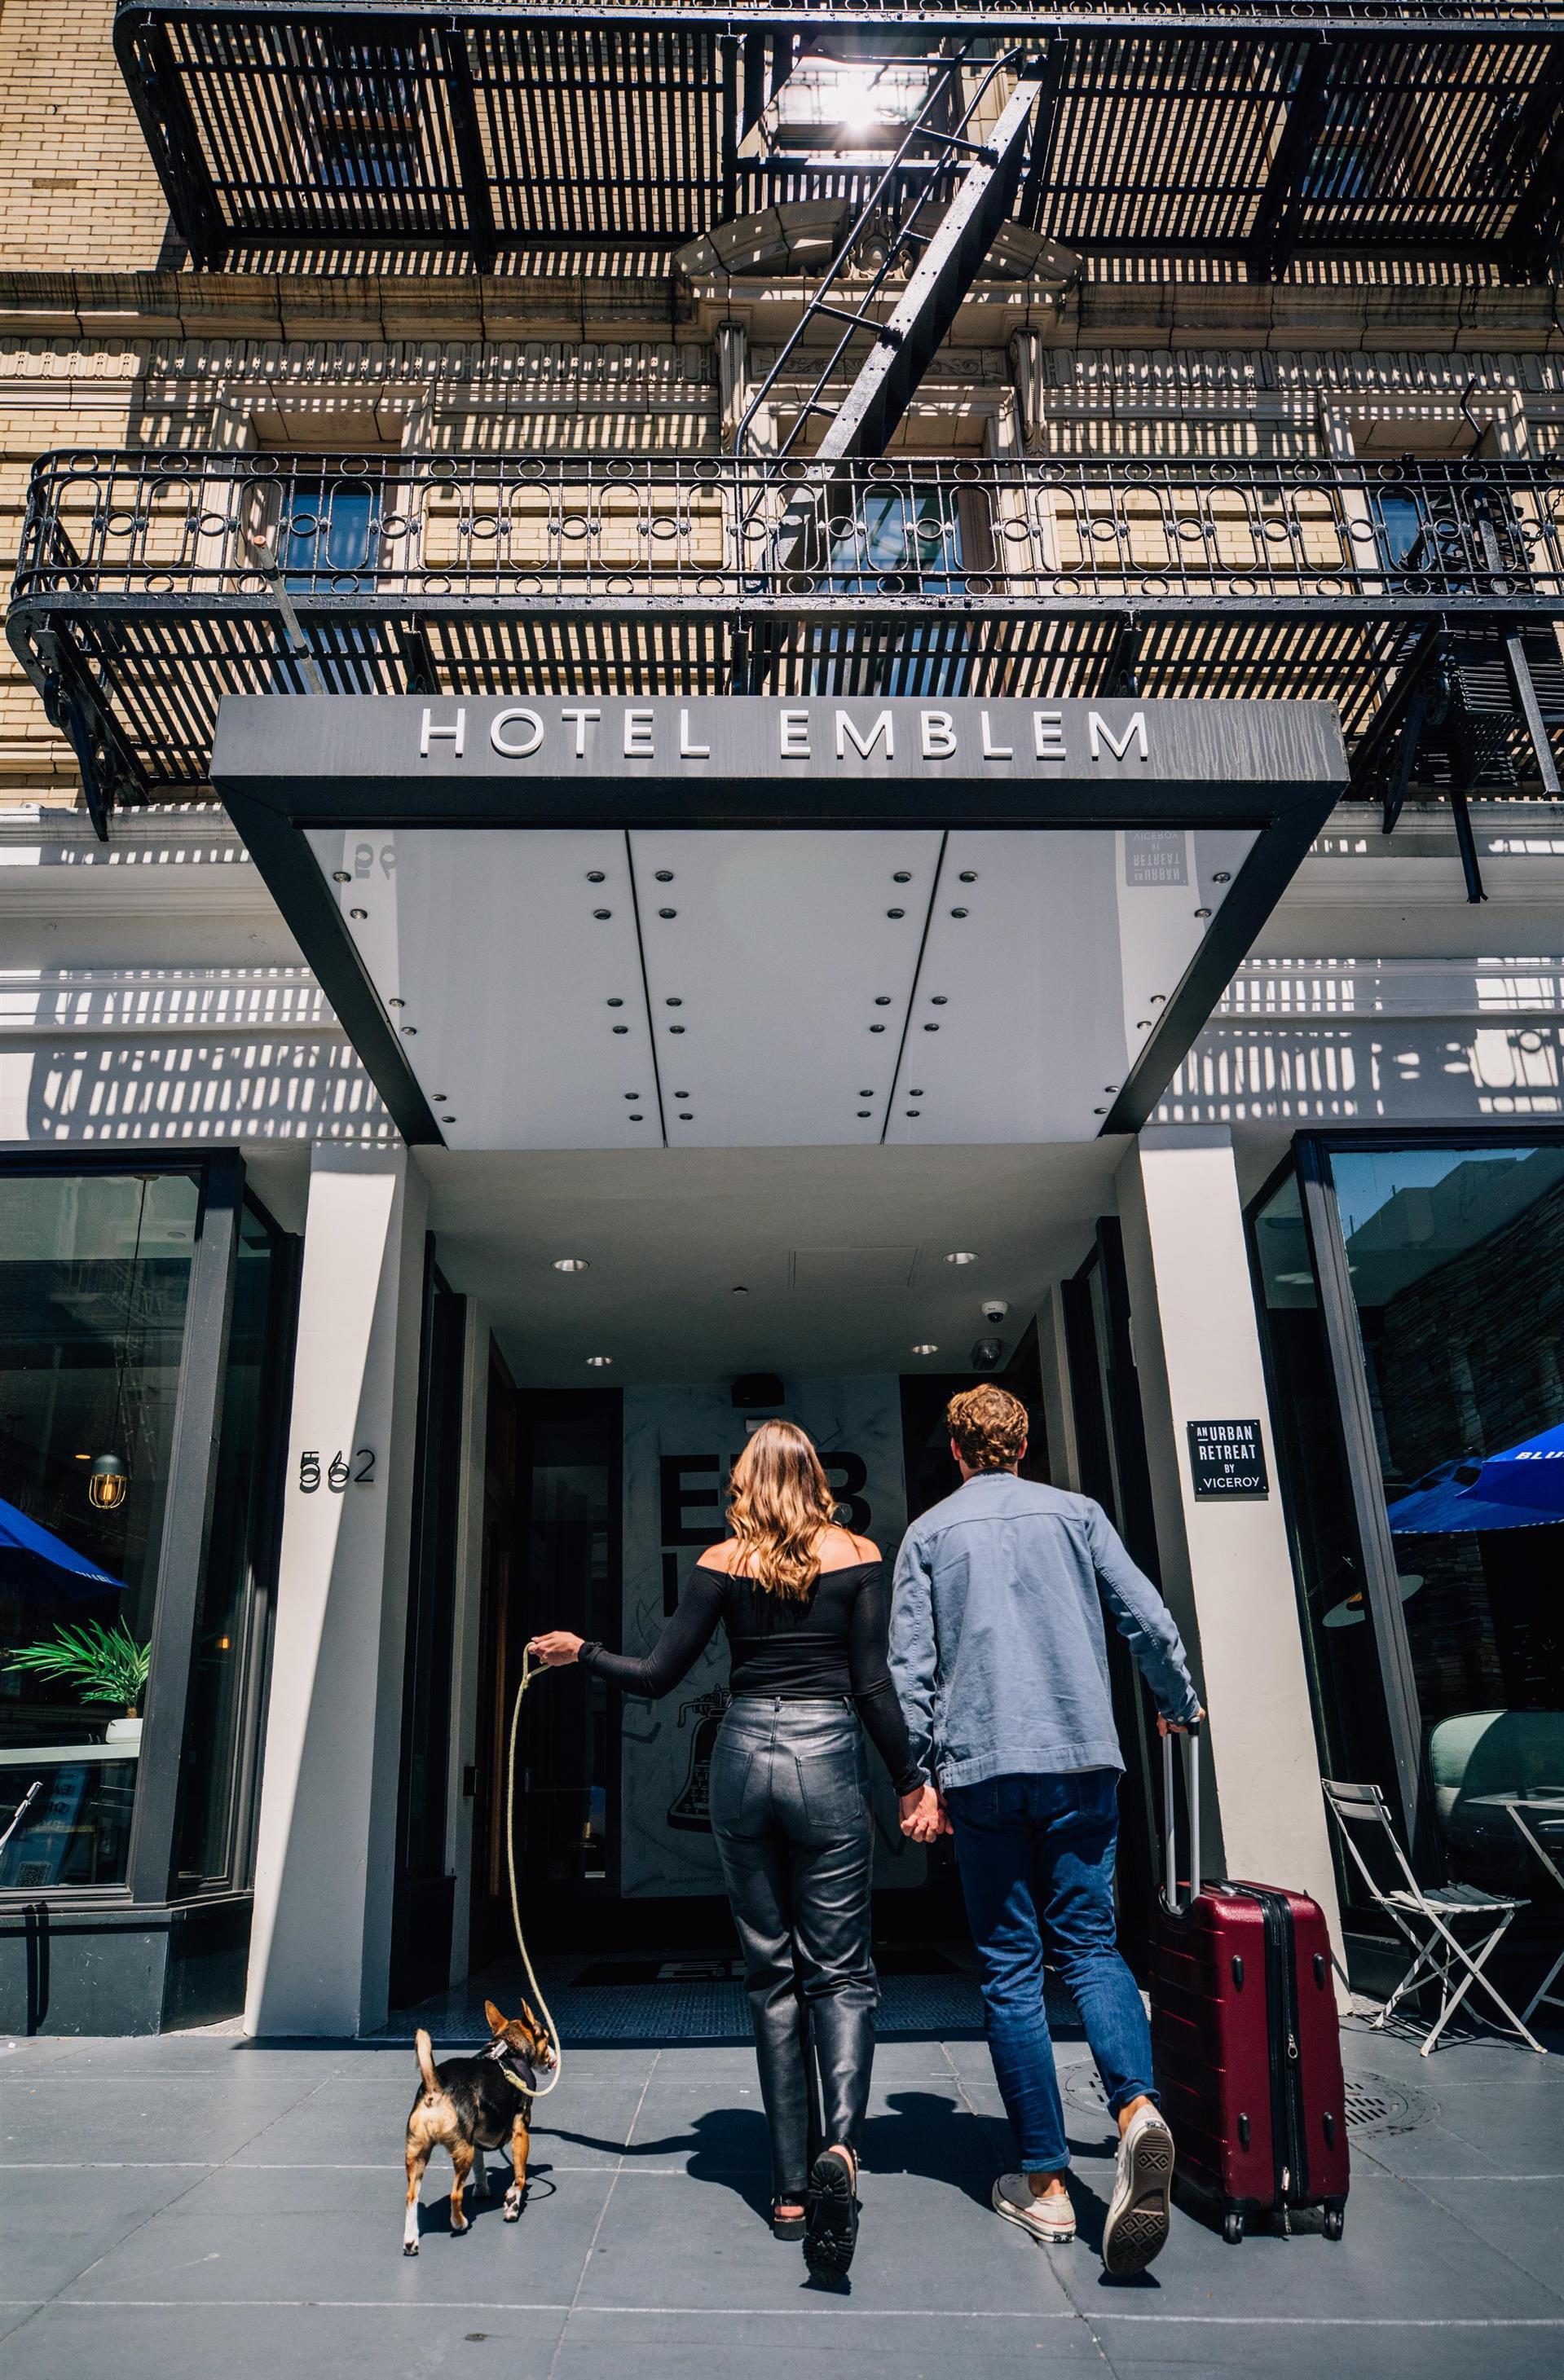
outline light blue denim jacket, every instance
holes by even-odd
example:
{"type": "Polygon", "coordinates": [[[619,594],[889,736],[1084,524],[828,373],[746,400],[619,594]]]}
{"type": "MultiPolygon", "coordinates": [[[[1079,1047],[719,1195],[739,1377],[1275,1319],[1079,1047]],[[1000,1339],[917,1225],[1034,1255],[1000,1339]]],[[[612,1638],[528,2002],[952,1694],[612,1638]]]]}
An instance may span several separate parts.
{"type": "Polygon", "coordinates": [[[1089,1499],[998,1472],[980,1474],[913,1523],[902,1543],[894,1577],[888,1663],[912,1740],[913,1755],[943,1788],[974,1783],[1000,1775],[1124,1767],[1113,1718],[1101,1603],[1106,1602],[1166,1718],[1191,1720],[1199,1707],[1177,1626],[1156,1589],[1134,1564],[1100,1506],[1089,1499]]]}

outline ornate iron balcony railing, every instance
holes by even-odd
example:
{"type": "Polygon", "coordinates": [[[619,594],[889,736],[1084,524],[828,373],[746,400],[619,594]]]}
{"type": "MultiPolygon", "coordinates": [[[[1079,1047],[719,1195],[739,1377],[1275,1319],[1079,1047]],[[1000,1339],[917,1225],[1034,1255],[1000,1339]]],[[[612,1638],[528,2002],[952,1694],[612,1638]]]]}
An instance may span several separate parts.
{"type": "MultiPolygon", "coordinates": [[[[217,699],[225,690],[855,692],[1304,697],[1337,699],[1350,736],[1364,738],[1387,698],[1436,638],[1505,660],[1507,638],[1525,644],[1544,710],[1564,726],[1564,673],[1551,623],[1564,618],[1564,454],[1522,460],[1145,459],[1088,455],[1007,461],[907,456],[843,465],[799,518],[810,465],[715,455],[257,454],[227,452],[56,452],[35,464],[8,622],[11,643],[108,798],[204,781],[217,699]]],[[[1503,731],[1509,783],[1537,779],[1515,702],[1521,742],[1503,731]]]]}
{"type": "Polygon", "coordinates": [[[852,195],[876,168],[827,143],[812,152],[776,127],[789,79],[832,55],[907,57],[1023,44],[1045,59],[1045,91],[1017,210],[1025,220],[1086,257],[1128,253],[1228,261],[1265,279],[1298,258],[1421,261],[1541,278],[1557,261],[1564,222],[1564,0],[1492,0],[1402,9],[1392,0],[1133,0],[1047,11],[1021,0],[957,0],[921,7],[874,0],[686,5],[407,5],[407,0],[122,0],[115,46],[179,231],[202,266],[247,257],[296,261],[323,250],[446,251],[491,270],[500,256],[563,242],[671,247],[773,200],[852,195]]]}

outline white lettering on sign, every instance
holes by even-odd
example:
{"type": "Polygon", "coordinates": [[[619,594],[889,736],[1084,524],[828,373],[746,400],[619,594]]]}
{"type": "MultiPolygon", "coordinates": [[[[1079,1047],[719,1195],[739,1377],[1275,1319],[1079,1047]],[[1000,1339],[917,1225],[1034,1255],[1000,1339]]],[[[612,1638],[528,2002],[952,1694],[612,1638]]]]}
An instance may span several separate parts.
{"type": "MultiPolygon", "coordinates": [[[[832,711],[832,753],[816,755],[812,741],[812,710],[801,707],[776,708],[776,756],[784,760],[873,759],[926,764],[956,760],[1012,767],[1018,758],[1016,743],[1005,740],[1005,711],[964,702],[954,707],[904,708],[901,751],[898,752],[896,708],[882,708],[868,716],[840,706],[832,711]]],[[[619,749],[598,747],[590,733],[605,719],[604,707],[564,703],[555,710],[517,703],[497,709],[486,723],[488,748],[504,760],[520,762],[543,754],[545,767],[556,756],[548,747],[562,745],[566,755],[610,772],[618,759],[704,762],[713,759],[709,710],[698,729],[691,707],[676,705],[644,702],[610,712],[619,749]]],[[[1032,751],[1020,761],[1067,765],[1072,760],[1150,761],[1147,713],[1138,708],[1118,729],[1099,710],[1069,706],[1032,710],[1032,751]]],[[[454,760],[465,759],[469,705],[458,704],[446,715],[430,704],[422,706],[419,755],[427,760],[444,747],[454,760]]]]}
{"type": "Polygon", "coordinates": [[[498,712],[490,725],[490,741],[492,748],[502,757],[509,759],[524,759],[539,749],[544,738],[544,723],[538,713],[525,707],[513,707],[498,712]],[[525,722],[525,740],[507,740],[501,731],[525,722]]]}
{"type": "Polygon", "coordinates": [[[560,714],[562,722],[575,726],[574,754],[578,759],[586,758],[586,732],[588,724],[599,722],[602,715],[600,708],[562,707],[560,714]]]}
{"type": "Polygon", "coordinates": [[[458,707],[454,723],[437,723],[434,722],[431,709],[427,705],[422,710],[420,758],[430,758],[431,740],[436,738],[444,738],[452,740],[454,756],[459,759],[465,755],[466,707],[458,707]]]}
{"type": "Polygon", "coordinates": [[[1063,762],[1067,757],[1063,730],[1063,712],[1057,710],[1044,710],[1033,712],[1035,757],[1040,759],[1063,762]]]}
{"type": "Polygon", "coordinates": [[[1134,713],[1126,726],[1122,739],[1117,738],[1105,720],[1094,710],[1089,714],[1089,732],[1091,757],[1094,761],[1101,758],[1099,736],[1117,759],[1122,760],[1126,756],[1132,739],[1137,741],[1141,760],[1150,760],[1144,714],[1142,710],[1134,713]]]}
{"type": "Polygon", "coordinates": [[[892,715],[887,710],[879,712],[864,736],[846,711],[838,710],[836,714],[836,752],[838,759],[845,758],[846,742],[849,739],[860,755],[867,759],[883,733],[885,755],[888,759],[894,757],[892,715]]]}

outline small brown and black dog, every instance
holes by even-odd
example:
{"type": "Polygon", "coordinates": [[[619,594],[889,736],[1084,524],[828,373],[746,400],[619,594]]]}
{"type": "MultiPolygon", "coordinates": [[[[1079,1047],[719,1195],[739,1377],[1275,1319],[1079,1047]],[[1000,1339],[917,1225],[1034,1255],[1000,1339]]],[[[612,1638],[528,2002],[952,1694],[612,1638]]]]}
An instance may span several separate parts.
{"type": "Polygon", "coordinates": [[[422,2029],[416,2034],[416,2055],[423,2086],[409,2116],[405,2148],[408,2186],[403,2252],[410,2257],[419,2253],[419,2195],[424,2170],[434,2148],[445,2147],[454,2166],[450,2228],[458,2236],[470,2228],[463,2211],[463,2193],[470,2173],[478,2196],[485,2192],[484,2154],[508,2145],[513,2175],[504,2202],[504,2220],[518,2220],[525,2193],[532,2097],[539,2077],[556,2066],[556,2051],[526,2002],[519,2018],[507,2020],[491,2000],[484,2009],[494,2039],[485,2052],[434,2063],[431,2036],[422,2029]]]}

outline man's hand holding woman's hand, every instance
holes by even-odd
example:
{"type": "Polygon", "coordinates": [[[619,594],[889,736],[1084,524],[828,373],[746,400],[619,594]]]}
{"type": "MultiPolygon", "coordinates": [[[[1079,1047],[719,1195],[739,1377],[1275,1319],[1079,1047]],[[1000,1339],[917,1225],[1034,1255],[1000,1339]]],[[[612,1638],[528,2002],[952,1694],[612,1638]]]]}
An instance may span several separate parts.
{"type": "Polygon", "coordinates": [[[929,1844],[953,1829],[940,1795],[933,1785],[926,1784],[898,1797],[899,1824],[902,1833],[915,1842],[929,1844]]]}
{"type": "Polygon", "coordinates": [[[584,1641],[580,1635],[568,1631],[555,1631],[543,1633],[531,1639],[526,1651],[550,1668],[573,1664],[578,1658],[584,1641]]]}

